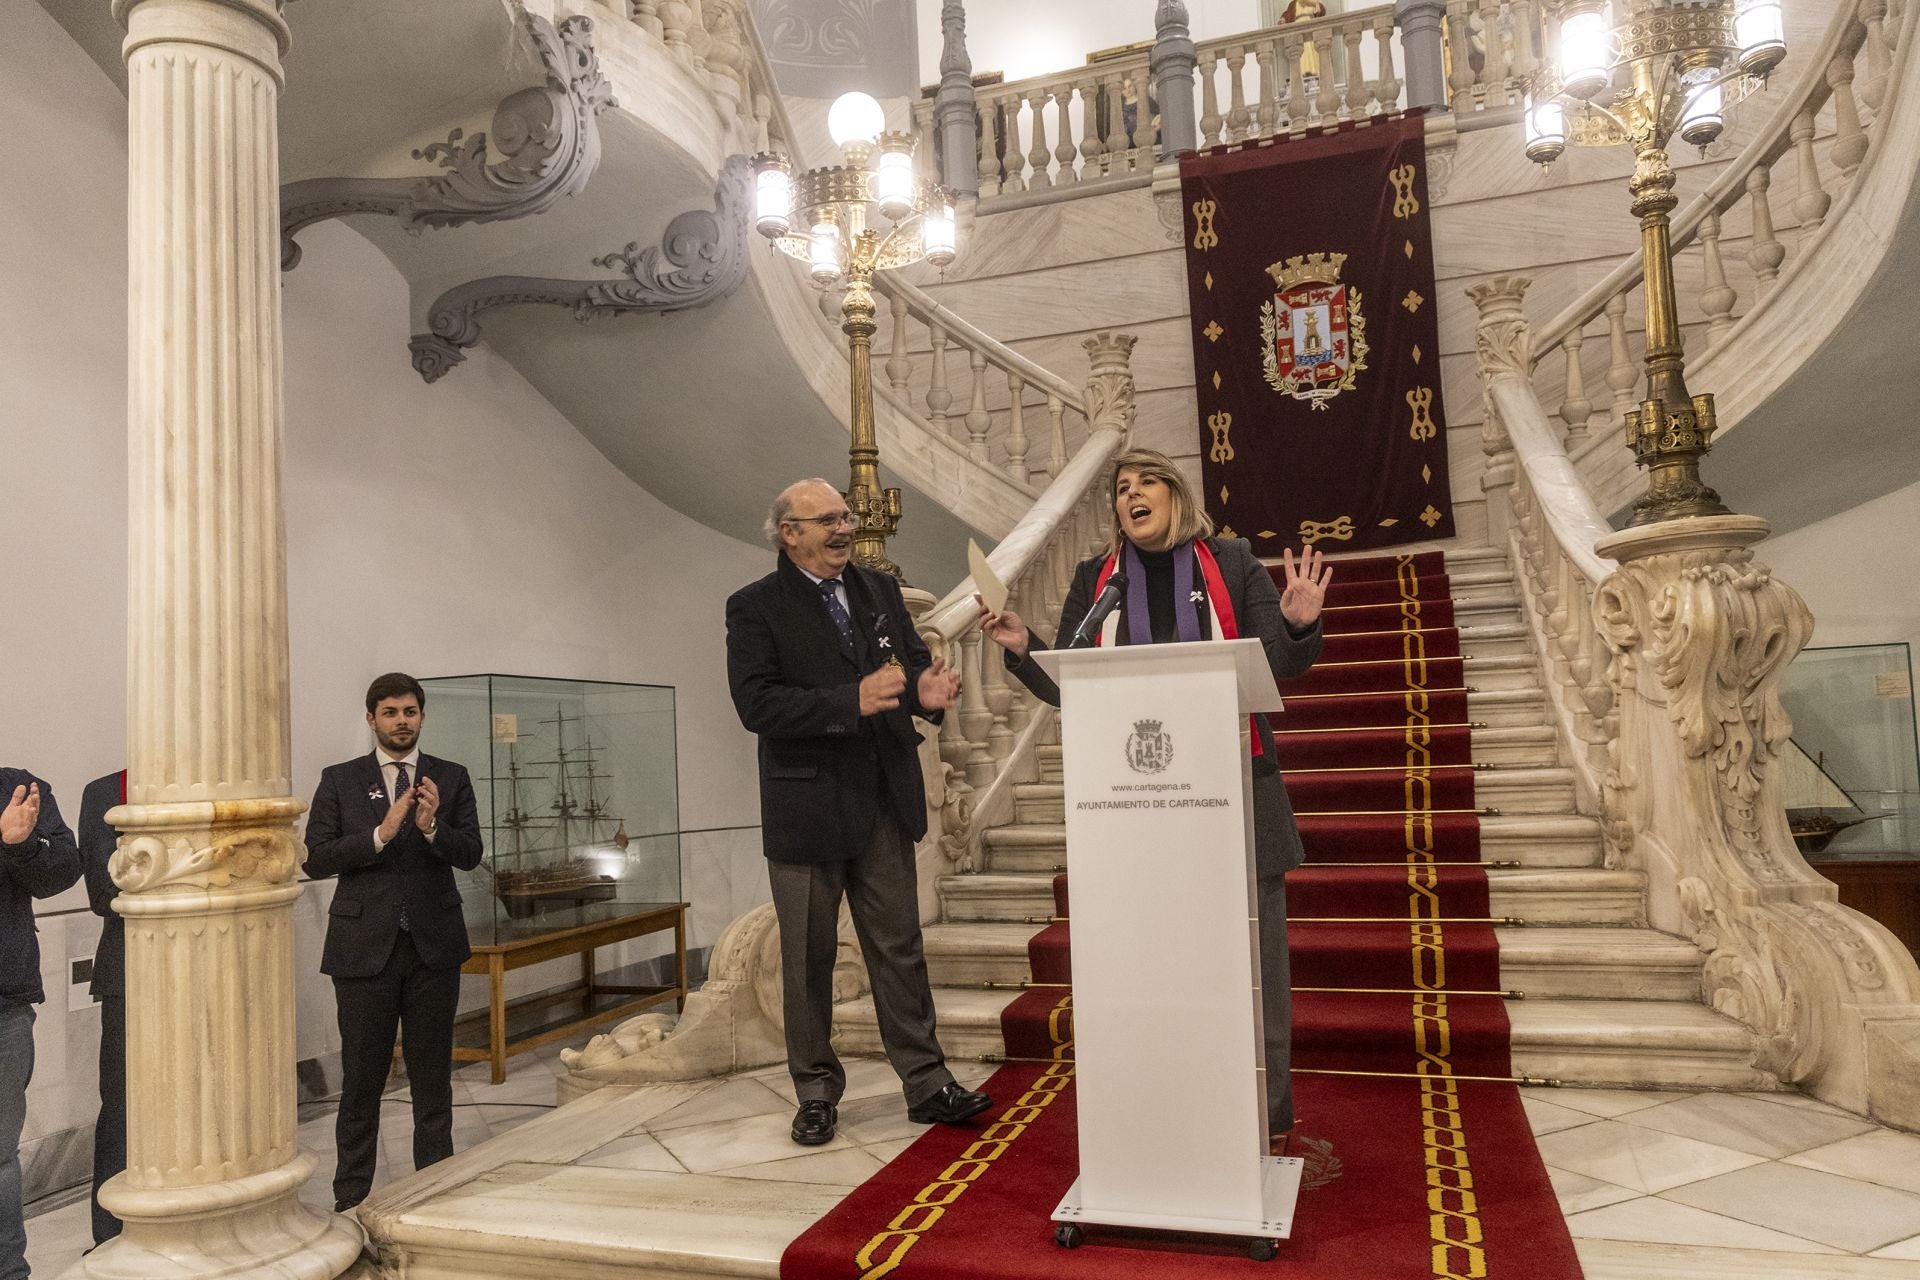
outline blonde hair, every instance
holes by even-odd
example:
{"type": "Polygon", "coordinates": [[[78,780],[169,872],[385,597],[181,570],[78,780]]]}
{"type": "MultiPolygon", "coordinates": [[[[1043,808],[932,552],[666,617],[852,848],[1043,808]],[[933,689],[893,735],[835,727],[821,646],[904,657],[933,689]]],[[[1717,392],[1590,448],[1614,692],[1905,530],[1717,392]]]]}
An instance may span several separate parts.
{"type": "Polygon", "coordinates": [[[1141,477],[1157,479],[1167,486],[1170,499],[1170,524],[1171,546],[1211,536],[1215,530],[1214,524],[1195,495],[1185,476],[1167,455],[1155,450],[1136,448],[1125,451],[1115,459],[1109,483],[1108,507],[1113,529],[1109,550],[1118,553],[1126,539],[1116,506],[1118,481],[1122,471],[1132,471],[1141,477]]]}

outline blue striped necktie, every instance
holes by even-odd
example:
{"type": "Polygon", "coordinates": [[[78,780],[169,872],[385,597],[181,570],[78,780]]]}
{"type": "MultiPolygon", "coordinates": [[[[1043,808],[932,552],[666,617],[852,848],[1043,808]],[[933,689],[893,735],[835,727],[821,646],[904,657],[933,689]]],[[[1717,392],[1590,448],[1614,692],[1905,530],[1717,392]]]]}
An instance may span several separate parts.
{"type": "MultiPolygon", "coordinates": [[[[408,792],[410,785],[406,762],[396,762],[393,795],[396,801],[408,792]]],[[[406,910],[403,888],[399,911],[399,928],[404,931],[409,930],[410,926],[406,910]]]]}
{"type": "Polygon", "coordinates": [[[841,603],[835,590],[840,584],[840,578],[823,579],[819,585],[828,612],[840,634],[843,644],[851,650],[854,643],[853,628],[851,619],[845,607],[841,603]]]}

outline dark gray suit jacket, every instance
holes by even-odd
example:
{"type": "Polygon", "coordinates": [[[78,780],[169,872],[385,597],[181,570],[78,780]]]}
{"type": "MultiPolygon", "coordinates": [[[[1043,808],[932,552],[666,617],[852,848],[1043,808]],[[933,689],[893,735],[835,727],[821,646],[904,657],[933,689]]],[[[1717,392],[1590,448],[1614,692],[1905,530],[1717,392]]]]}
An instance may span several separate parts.
{"type": "Polygon", "coordinates": [[[123,802],[125,771],[116,771],[90,782],[84,790],[78,822],[78,842],[90,907],[104,922],[95,955],[90,993],[97,999],[125,996],[125,963],[124,920],[111,906],[119,891],[109,872],[109,862],[117,846],[118,830],[106,822],[106,813],[123,802]]]}

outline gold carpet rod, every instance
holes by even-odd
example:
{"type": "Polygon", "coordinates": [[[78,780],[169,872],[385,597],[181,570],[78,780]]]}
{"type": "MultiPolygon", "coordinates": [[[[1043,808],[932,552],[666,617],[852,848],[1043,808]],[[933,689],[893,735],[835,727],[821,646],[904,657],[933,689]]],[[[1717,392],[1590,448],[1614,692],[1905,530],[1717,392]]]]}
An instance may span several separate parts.
{"type": "MultiPolygon", "coordinates": [[[[1316,700],[1331,698],[1374,697],[1403,697],[1409,694],[1467,693],[1472,694],[1480,692],[1476,686],[1453,686],[1437,688],[1417,688],[1382,690],[1368,690],[1313,694],[1288,693],[1284,695],[1287,701],[1316,700]]],[[[1316,663],[1316,666],[1331,665],[1316,663]]]]}
{"type": "Polygon", "coordinates": [[[1285,729],[1273,729],[1274,735],[1297,734],[1375,732],[1398,732],[1413,728],[1429,730],[1458,728],[1483,729],[1492,727],[1488,722],[1451,722],[1442,724],[1390,724],[1317,728],[1285,729]]]}
{"type": "MultiPolygon", "coordinates": [[[[1362,988],[1294,986],[1289,989],[1294,992],[1329,993],[1361,993],[1365,994],[1494,996],[1509,1000],[1522,1000],[1527,997],[1522,990],[1434,990],[1403,988],[1362,988]]],[[[977,985],[979,990],[997,990],[1071,989],[1072,983],[1026,981],[1022,982],[985,981],[977,985]]]]}
{"type": "MultiPolygon", "coordinates": [[[[1505,1083],[1533,1087],[1564,1087],[1561,1080],[1520,1075],[1508,1076],[1455,1074],[1438,1075],[1416,1072],[1385,1072],[1291,1067],[1292,1074],[1322,1075],[1356,1077],[1505,1083]]],[[[1049,1061],[1044,1058],[1033,1061],[1049,1061]]]]}
{"type": "Polygon", "coordinates": [[[1400,773],[1429,773],[1443,769],[1471,768],[1476,771],[1491,771],[1501,767],[1498,763],[1470,761],[1465,763],[1413,766],[1377,765],[1311,768],[1284,768],[1280,771],[1287,776],[1301,775],[1358,772],[1400,773]]]}
{"type": "Polygon", "coordinates": [[[1460,627],[1455,626],[1422,626],[1418,627],[1381,629],[1357,632],[1325,632],[1325,640],[1348,637],[1416,634],[1457,631],[1460,627]]]}
{"type": "Polygon", "coordinates": [[[1498,807],[1486,806],[1481,808],[1461,809],[1440,808],[1417,810],[1360,810],[1338,811],[1297,811],[1295,817],[1318,816],[1397,816],[1428,817],[1452,814],[1472,814],[1482,816],[1501,816],[1498,807]]]}
{"type": "Polygon", "coordinates": [[[1347,867],[1384,866],[1425,869],[1453,866],[1489,869],[1521,868],[1524,864],[1516,860],[1483,861],[1469,862],[1442,862],[1420,863],[1409,861],[1315,861],[1302,862],[1301,867],[1347,867]]]}
{"type": "Polygon", "coordinates": [[[1373,604],[1335,605],[1322,607],[1322,612],[1347,611],[1370,608],[1390,608],[1397,607],[1405,603],[1414,603],[1419,604],[1449,602],[1457,605],[1466,603],[1469,598],[1463,597],[1436,597],[1407,601],[1393,601],[1373,604]]]}
{"type": "MultiPolygon", "coordinates": [[[[1419,658],[1394,658],[1370,660],[1316,661],[1313,665],[1313,669],[1383,665],[1404,666],[1411,662],[1473,661],[1473,655],[1463,653],[1456,655],[1425,655],[1419,658]]],[[[1396,692],[1390,690],[1369,692],[1396,692]]]]}
{"type": "MultiPolygon", "coordinates": [[[[1526,924],[1522,919],[1509,917],[1410,917],[1406,916],[1328,917],[1290,916],[1289,923],[1477,923],[1511,927],[1526,924]]],[[[1021,922],[1033,925],[1046,925],[1070,923],[1070,916],[1026,916],[1021,922]]]]}

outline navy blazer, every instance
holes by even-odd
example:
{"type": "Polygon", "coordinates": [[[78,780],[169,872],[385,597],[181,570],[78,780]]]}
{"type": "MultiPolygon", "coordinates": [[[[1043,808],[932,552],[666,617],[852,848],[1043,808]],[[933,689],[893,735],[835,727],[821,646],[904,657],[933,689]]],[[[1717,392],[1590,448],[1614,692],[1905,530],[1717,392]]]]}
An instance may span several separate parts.
{"type": "Polygon", "coordinates": [[[34,832],[20,846],[0,844],[0,1000],[22,1003],[38,1003],[44,1000],[33,901],[63,892],[80,878],[81,868],[75,837],[62,818],[49,784],[23,769],[0,767],[0,808],[6,807],[16,787],[38,782],[41,806],[34,832]]]}
{"type": "Polygon", "coordinates": [[[125,996],[125,961],[124,920],[111,906],[120,891],[108,872],[110,860],[117,847],[118,830],[106,822],[106,812],[124,802],[124,771],[116,771],[93,781],[84,789],[78,821],[80,854],[90,907],[104,921],[95,956],[90,990],[95,999],[125,996]]]}
{"type": "Polygon", "coordinates": [[[896,579],[851,563],[842,574],[855,638],[844,645],[816,584],[781,553],[775,572],[733,593],[726,606],[728,675],[732,697],[743,726],[757,735],[764,854],[773,862],[818,863],[848,860],[865,851],[883,802],[912,842],[926,833],[925,797],[913,714],[938,724],[942,713],[925,711],[918,705],[917,682],[933,658],[915,629],[896,579]],[[859,712],[858,681],[887,662],[897,656],[907,675],[899,708],[863,718],[859,712]]]}
{"type": "Polygon", "coordinates": [[[307,876],[316,879],[339,876],[339,885],[330,908],[321,971],[337,978],[373,977],[384,969],[398,935],[402,902],[415,947],[428,967],[458,967],[472,955],[453,869],[471,870],[481,862],[483,847],[474,792],[464,766],[423,753],[419,756],[419,776],[433,780],[440,793],[436,835],[428,842],[410,815],[395,838],[376,853],[372,838],[390,806],[379,764],[373,753],[325,768],[314,798],[305,832],[307,876]]]}

